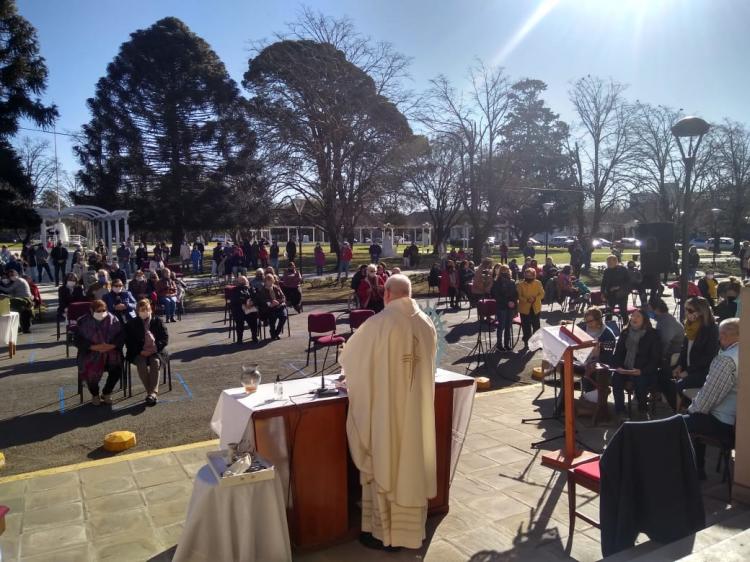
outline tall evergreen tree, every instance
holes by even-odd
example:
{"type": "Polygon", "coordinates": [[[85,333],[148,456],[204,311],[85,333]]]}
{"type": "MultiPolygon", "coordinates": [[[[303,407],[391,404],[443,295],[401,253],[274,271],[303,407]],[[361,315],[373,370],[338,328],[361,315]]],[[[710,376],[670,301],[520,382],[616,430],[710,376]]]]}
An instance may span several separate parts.
{"type": "Polygon", "coordinates": [[[147,29],[134,32],[108,67],[106,75],[99,80],[94,97],[87,101],[93,119],[83,127],[83,140],[75,149],[82,167],[80,175],[85,194],[78,199],[113,207],[133,209],[133,227],[148,231],[168,233],[176,248],[188,230],[227,229],[263,221],[267,213],[261,207],[265,188],[255,156],[256,139],[250,128],[247,106],[222,62],[207,43],[176,18],[164,18],[147,29]]]}
{"type": "Polygon", "coordinates": [[[28,118],[41,127],[51,125],[57,116],[57,108],[43,104],[39,97],[46,88],[47,70],[44,59],[40,56],[38,43],[35,29],[27,20],[19,15],[14,0],[0,0],[0,224],[7,228],[32,228],[38,224],[40,218],[33,210],[33,189],[23,171],[21,161],[8,140],[18,131],[18,121],[22,118],[28,118]]]}

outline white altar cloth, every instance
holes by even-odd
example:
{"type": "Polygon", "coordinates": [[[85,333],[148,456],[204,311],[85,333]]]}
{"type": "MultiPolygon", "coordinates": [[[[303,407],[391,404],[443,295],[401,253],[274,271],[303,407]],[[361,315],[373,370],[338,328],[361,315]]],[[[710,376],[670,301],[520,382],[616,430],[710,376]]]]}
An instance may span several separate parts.
{"type": "MultiPolygon", "coordinates": [[[[244,440],[252,450],[255,446],[254,424],[252,418],[252,412],[312,401],[328,400],[336,398],[318,398],[309,393],[321,385],[319,377],[284,381],[284,401],[273,400],[273,383],[261,384],[255,393],[247,395],[243,388],[235,388],[222,391],[214,411],[211,422],[211,428],[220,439],[220,448],[227,448],[228,443],[239,443],[244,440]]],[[[454,389],[452,429],[451,466],[451,479],[453,477],[467,432],[471,414],[476,384],[454,389]]],[[[283,417],[278,416],[270,419],[269,430],[273,436],[272,442],[277,446],[273,452],[266,451],[264,455],[274,464],[279,474],[288,505],[289,476],[288,451],[283,417]]],[[[470,377],[442,369],[436,369],[435,383],[466,379],[474,381],[470,377]]],[[[326,376],[326,386],[333,386],[335,380],[339,375],[326,376]]]]}
{"type": "Polygon", "coordinates": [[[182,535],[172,562],[225,562],[244,561],[287,562],[292,560],[286,515],[279,475],[272,479],[224,487],[220,487],[212,470],[206,464],[197,473],[182,535]]]}

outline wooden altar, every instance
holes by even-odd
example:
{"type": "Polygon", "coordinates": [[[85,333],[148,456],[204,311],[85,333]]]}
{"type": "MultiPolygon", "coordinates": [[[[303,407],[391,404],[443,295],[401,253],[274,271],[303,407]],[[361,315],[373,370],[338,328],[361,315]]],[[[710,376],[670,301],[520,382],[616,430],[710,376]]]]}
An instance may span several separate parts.
{"type": "MultiPolygon", "coordinates": [[[[324,547],[353,538],[358,533],[360,524],[356,503],[361,489],[348,450],[346,427],[348,399],[344,394],[336,398],[303,402],[252,412],[256,448],[261,455],[271,455],[276,444],[272,436],[271,419],[283,417],[290,471],[287,516],[292,546],[297,550],[311,550],[324,547]]],[[[454,389],[474,384],[473,378],[436,382],[435,397],[437,481],[437,496],[429,501],[429,515],[448,513],[450,480],[454,389]]]]}

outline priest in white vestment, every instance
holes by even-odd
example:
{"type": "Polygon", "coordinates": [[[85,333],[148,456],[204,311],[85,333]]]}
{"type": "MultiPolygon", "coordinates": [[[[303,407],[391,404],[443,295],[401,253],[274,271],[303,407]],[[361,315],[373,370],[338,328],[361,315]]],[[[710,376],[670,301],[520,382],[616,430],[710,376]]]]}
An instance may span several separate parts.
{"type": "Polygon", "coordinates": [[[408,277],[396,273],[385,283],[384,310],[367,320],[345,344],[340,360],[347,382],[349,401],[347,432],[351,455],[359,471],[362,488],[362,542],[367,546],[380,546],[379,539],[384,547],[419,548],[424,540],[428,500],[437,495],[436,474],[436,447],[434,397],[434,381],[437,338],[434,326],[411,297],[411,284],[408,277]],[[367,538],[378,545],[367,544],[367,538]]]}

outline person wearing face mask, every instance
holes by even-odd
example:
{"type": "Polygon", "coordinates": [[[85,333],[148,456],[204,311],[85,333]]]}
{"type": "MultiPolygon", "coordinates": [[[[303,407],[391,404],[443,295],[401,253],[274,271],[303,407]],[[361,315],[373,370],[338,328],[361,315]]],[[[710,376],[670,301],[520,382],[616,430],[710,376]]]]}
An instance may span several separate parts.
{"type": "Polygon", "coordinates": [[[66,282],[59,287],[58,292],[58,307],[57,316],[59,320],[63,320],[68,307],[70,303],[83,301],[87,300],[84,293],[83,288],[79,282],[75,273],[69,273],[66,278],[66,282]]]}
{"type": "Polygon", "coordinates": [[[159,281],[156,284],[156,291],[159,304],[164,307],[166,319],[166,322],[176,322],[175,316],[177,301],[177,286],[171,278],[171,271],[165,268],[161,272],[159,281]]]}
{"type": "Polygon", "coordinates": [[[125,327],[126,358],[128,362],[135,365],[146,393],[145,404],[151,406],[157,404],[159,385],[159,375],[162,363],[166,358],[166,348],[168,344],[168,331],[158,316],[153,314],[150,301],[146,299],[140,299],[137,304],[137,314],[129,320],[125,327]]]}
{"type": "Polygon", "coordinates": [[[707,270],[704,276],[698,282],[698,287],[702,297],[708,301],[712,311],[715,308],[718,297],[718,283],[712,270],[707,270]]]}
{"type": "Polygon", "coordinates": [[[32,315],[33,311],[33,300],[30,285],[19,274],[16,270],[9,270],[6,277],[2,278],[2,282],[0,282],[0,296],[3,295],[10,299],[10,309],[19,313],[19,321],[21,329],[24,333],[30,333],[32,315]]]}
{"type": "Polygon", "coordinates": [[[135,312],[136,300],[130,292],[124,289],[124,283],[119,279],[114,279],[111,285],[111,290],[105,295],[103,299],[107,305],[108,311],[116,317],[124,326],[131,318],[135,317],[135,312]]]}
{"type": "Polygon", "coordinates": [[[280,335],[287,319],[286,305],[286,301],[284,293],[276,283],[275,277],[271,274],[266,274],[264,281],[264,286],[259,292],[260,315],[262,319],[267,321],[269,326],[271,339],[276,340],[280,339],[280,335]]]}
{"type": "Polygon", "coordinates": [[[383,309],[384,305],[383,299],[384,291],[384,282],[382,278],[378,277],[377,272],[377,266],[373,264],[367,265],[366,276],[361,280],[357,291],[361,309],[370,309],[377,313],[383,309]]]}
{"type": "Polygon", "coordinates": [[[523,281],[518,282],[517,286],[518,298],[518,309],[521,319],[521,323],[523,335],[524,349],[528,348],[528,341],[534,333],[540,329],[540,314],[545,293],[542,283],[536,277],[536,268],[530,267],[523,272],[523,281]]]}
{"type": "Polygon", "coordinates": [[[87,297],[91,300],[101,300],[110,290],[110,282],[109,273],[106,269],[101,269],[96,272],[97,276],[96,282],[90,285],[87,291],[87,297]]]}
{"type": "Polygon", "coordinates": [[[232,313],[238,344],[242,344],[245,326],[245,324],[250,327],[252,335],[252,343],[258,342],[258,314],[259,298],[258,293],[255,288],[251,286],[245,276],[239,276],[236,281],[236,288],[231,292],[230,299],[232,313]]]}
{"type": "Polygon", "coordinates": [[[121,267],[120,262],[116,260],[117,261],[113,261],[111,268],[110,277],[112,280],[119,279],[124,285],[127,281],[127,274],[125,270],[121,267]]]}
{"type": "Polygon", "coordinates": [[[90,314],[85,315],[78,320],[75,333],[75,344],[78,349],[77,360],[79,377],[87,386],[92,396],[91,405],[112,404],[111,394],[116,384],[122,376],[122,355],[121,350],[124,336],[121,323],[112,315],[107,312],[106,302],[98,299],[91,302],[90,314]],[[100,395],[99,383],[105,371],[109,374],[100,395]]]}
{"type": "Polygon", "coordinates": [[[142,270],[138,269],[135,273],[132,280],[128,283],[128,289],[137,301],[150,297],[146,277],[142,270]]]}

